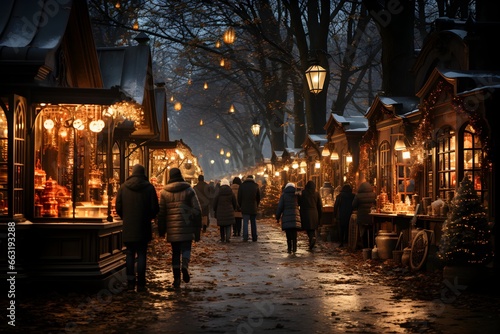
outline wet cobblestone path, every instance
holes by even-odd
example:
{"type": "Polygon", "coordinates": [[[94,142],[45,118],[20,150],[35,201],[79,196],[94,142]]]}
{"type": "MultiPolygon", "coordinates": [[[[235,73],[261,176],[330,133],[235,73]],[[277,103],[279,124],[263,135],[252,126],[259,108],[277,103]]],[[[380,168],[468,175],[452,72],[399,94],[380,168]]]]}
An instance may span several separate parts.
{"type": "MultiPolygon", "coordinates": [[[[243,242],[240,237],[233,237],[230,243],[220,243],[218,228],[213,221],[199,243],[194,244],[190,266],[191,283],[182,283],[180,290],[171,289],[173,279],[170,266],[170,246],[163,239],[155,238],[151,244],[148,261],[148,293],[125,292],[118,286],[91,294],[79,293],[61,293],[45,291],[19,300],[16,332],[33,333],[306,333],[500,333],[500,299],[497,294],[471,293],[464,287],[456,286],[451,282],[444,282],[439,273],[411,272],[388,261],[363,260],[361,251],[351,252],[331,242],[319,241],[314,252],[307,251],[306,233],[300,232],[297,254],[287,254],[285,235],[273,219],[260,219],[258,223],[259,238],[257,242],[243,242]]],[[[2,332],[11,332],[12,328],[5,327],[6,321],[3,317],[2,332]]]]}

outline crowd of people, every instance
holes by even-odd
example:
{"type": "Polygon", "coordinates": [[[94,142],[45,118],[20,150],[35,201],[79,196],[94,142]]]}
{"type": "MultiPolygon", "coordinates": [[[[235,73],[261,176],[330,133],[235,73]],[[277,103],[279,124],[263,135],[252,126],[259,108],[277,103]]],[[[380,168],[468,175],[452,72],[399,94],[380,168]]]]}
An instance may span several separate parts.
{"type": "MultiPolygon", "coordinates": [[[[131,174],[119,189],[116,201],[116,211],[123,221],[123,241],[126,248],[127,290],[146,291],[145,277],[147,260],[147,247],[152,238],[152,220],[157,219],[158,235],[171,244],[172,258],[173,288],[181,288],[181,279],[186,283],[190,282],[189,264],[191,256],[192,243],[200,241],[202,233],[207,231],[212,217],[220,231],[220,242],[229,243],[232,237],[240,237],[243,242],[257,242],[258,238],[257,216],[262,196],[261,188],[252,175],[248,175],[242,179],[236,176],[231,182],[226,177],[218,182],[206,182],[203,175],[199,175],[197,184],[193,186],[183,178],[181,171],[177,168],[170,168],[168,182],[158,195],[154,187],[149,181],[142,165],[134,165],[131,174]]],[[[275,219],[285,233],[288,254],[297,253],[297,236],[299,231],[305,231],[308,239],[308,251],[314,251],[317,232],[322,216],[322,200],[314,182],[310,180],[301,191],[293,182],[286,183],[283,188],[276,205],[275,219]]],[[[368,213],[376,197],[369,182],[363,182],[355,195],[350,184],[345,184],[335,199],[333,214],[339,228],[340,248],[347,241],[349,221],[353,210],[357,210],[357,222],[362,233],[368,233],[368,213]]]]}

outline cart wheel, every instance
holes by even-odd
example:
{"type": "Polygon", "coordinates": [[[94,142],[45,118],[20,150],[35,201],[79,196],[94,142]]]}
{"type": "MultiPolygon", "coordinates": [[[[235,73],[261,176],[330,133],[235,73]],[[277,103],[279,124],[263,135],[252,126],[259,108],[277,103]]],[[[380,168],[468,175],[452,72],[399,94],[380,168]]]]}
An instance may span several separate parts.
{"type": "Polygon", "coordinates": [[[425,262],[427,257],[428,251],[429,246],[427,233],[423,230],[416,234],[412,242],[410,257],[410,265],[412,270],[417,270],[421,269],[425,262]]]}

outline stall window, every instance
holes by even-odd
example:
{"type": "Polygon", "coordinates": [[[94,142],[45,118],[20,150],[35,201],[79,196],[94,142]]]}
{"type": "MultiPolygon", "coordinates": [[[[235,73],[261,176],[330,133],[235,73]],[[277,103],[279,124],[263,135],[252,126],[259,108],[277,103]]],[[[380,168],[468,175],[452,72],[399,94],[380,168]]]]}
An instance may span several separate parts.
{"type": "Polygon", "coordinates": [[[102,131],[105,125],[101,118],[103,107],[94,105],[50,105],[39,108],[34,126],[35,132],[35,208],[34,217],[91,218],[106,218],[108,211],[106,189],[106,162],[105,155],[107,131],[102,131]],[[98,119],[103,122],[97,124],[98,119]]]}
{"type": "Polygon", "coordinates": [[[474,188],[482,202],[487,206],[487,202],[485,195],[487,192],[487,184],[482,176],[481,169],[481,164],[484,158],[484,153],[482,149],[482,143],[479,136],[470,124],[465,127],[463,134],[463,155],[463,166],[464,176],[466,176],[473,182],[474,188]]]}
{"type": "Polygon", "coordinates": [[[391,147],[389,142],[385,141],[380,144],[379,149],[379,180],[380,192],[391,194],[390,178],[391,174],[392,166],[390,157],[391,151],[391,147]]]}
{"type": "Polygon", "coordinates": [[[24,101],[18,100],[16,103],[14,129],[14,179],[13,210],[14,215],[23,215],[25,211],[25,204],[26,202],[24,197],[25,193],[24,189],[25,179],[25,173],[26,131],[26,105],[24,101]]]}
{"type": "Polygon", "coordinates": [[[8,215],[8,125],[6,116],[4,111],[0,109],[0,216],[8,215]]]}
{"type": "Polygon", "coordinates": [[[438,186],[437,197],[444,199],[446,198],[446,193],[450,191],[454,191],[456,186],[456,161],[455,159],[456,149],[455,145],[456,141],[455,131],[450,127],[446,127],[439,130],[437,134],[437,176],[438,186]]]}

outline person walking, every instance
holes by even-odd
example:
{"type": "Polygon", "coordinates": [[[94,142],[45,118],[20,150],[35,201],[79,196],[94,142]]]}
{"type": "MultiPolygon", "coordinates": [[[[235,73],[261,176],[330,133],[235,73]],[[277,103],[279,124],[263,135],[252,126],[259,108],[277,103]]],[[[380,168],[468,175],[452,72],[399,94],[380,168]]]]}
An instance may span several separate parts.
{"type": "Polygon", "coordinates": [[[291,183],[287,183],[280,197],[276,213],[276,218],[278,225],[281,218],[281,224],[282,230],[286,232],[287,246],[287,253],[296,253],[297,249],[297,233],[301,226],[301,217],[299,208],[300,196],[297,194],[295,184],[290,182],[291,183]]]}
{"type": "Polygon", "coordinates": [[[372,206],[376,205],[376,195],[371,184],[368,182],[361,183],[355,196],[352,203],[353,210],[357,210],[357,215],[356,222],[358,226],[360,233],[361,240],[363,244],[363,248],[373,248],[373,236],[369,234],[372,229],[373,224],[372,219],[369,215],[372,206]]]}
{"type": "Polygon", "coordinates": [[[202,227],[204,233],[206,230],[209,225],[209,217],[211,201],[210,199],[211,193],[209,185],[204,179],[204,175],[198,175],[198,183],[193,187],[196,192],[201,207],[202,221],[202,227]]]}
{"type": "Polygon", "coordinates": [[[225,242],[229,243],[231,235],[231,228],[235,221],[234,215],[235,211],[238,207],[236,197],[233,192],[230,186],[229,180],[225,178],[221,180],[220,185],[219,191],[214,199],[214,205],[215,217],[217,221],[220,231],[221,242],[225,242]]]}
{"type": "Polygon", "coordinates": [[[126,249],[126,262],[127,290],[135,290],[136,283],[138,292],[146,291],[146,280],[147,252],[148,244],[152,239],[152,227],[151,222],[157,215],[159,211],[159,206],[158,197],[155,188],[149,181],[145,173],[145,168],[139,164],[135,164],[132,169],[132,173],[121,186],[118,191],[116,198],[116,211],[123,221],[123,230],[122,239],[126,249]],[[135,269],[136,257],[137,255],[137,274],[135,269]]]}
{"type": "MultiPolygon", "coordinates": [[[[233,236],[241,236],[242,222],[242,215],[241,210],[238,204],[238,206],[234,213],[235,219],[234,225],[233,228],[233,236]]],[[[237,198],[238,194],[238,189],[242,182],[241,181],[240,177],[237,176],[233,178],[233,180],[231,186],[230,186],[234,193],[236,198],[237,198]]]]}
{"type": "Polygon", "coordinates": [[[320,195],[318,191],[316,191],[316,186],[314,182],[310,180],[306,184],[304,189],[302,190],[299,203],[300,209],[301,226],[303,230],[305,230],[307,234],[309,243],[308,244],[310,252],[314,249],[316,242],[316,234],[322,214],[322,203],[320,195]]]}
{"type": "Polygon", "coordinates": [[[336,197],[333,209],[333,216],[338,226],[339,236],[340,242],[339,247],[343,247],[344,243],[348,244],[348,234],[350,218],[353,210],[353,201],[355,196],[353,193],[352,188],[350,184],[344,184],[341,189],[339,193],[336,197]]]}
{"type": "Polygon", "coordinates": [[[182,280],[186,283],[190,282],[189,264],[191,256],[192,241],[199,241],[202,226],[201,219],[201,208],[195,190],[191,187],[190,183],[186,182],[178,168],[172,168],[169,172],[169,179],[166,186],[161,190],[160,197],[158,219],[158,230],[160,237],[166,236],[166,240],[171,243],[172,255],[172,265],[174,280],[173,284],[174,288],[179,288],[181,283],[181,269],[182,271],[182,280]]]}
{"type": "Polygon", "coordinates": [[[260,192],[258,184],[255,181],[253,175],[248,175],[245,179],[240,186],[238,190],[238,196],[237,200],[239,205],[241,209],[243,222],[243,241],[248,241],[249,237],[248,225],[249,221],[251,226],[251,231],[252,241],[256,242],[258,238],[257,231],[257,227],[256,220],[257,212],[261,197],[260,196],[260,192]]]}

